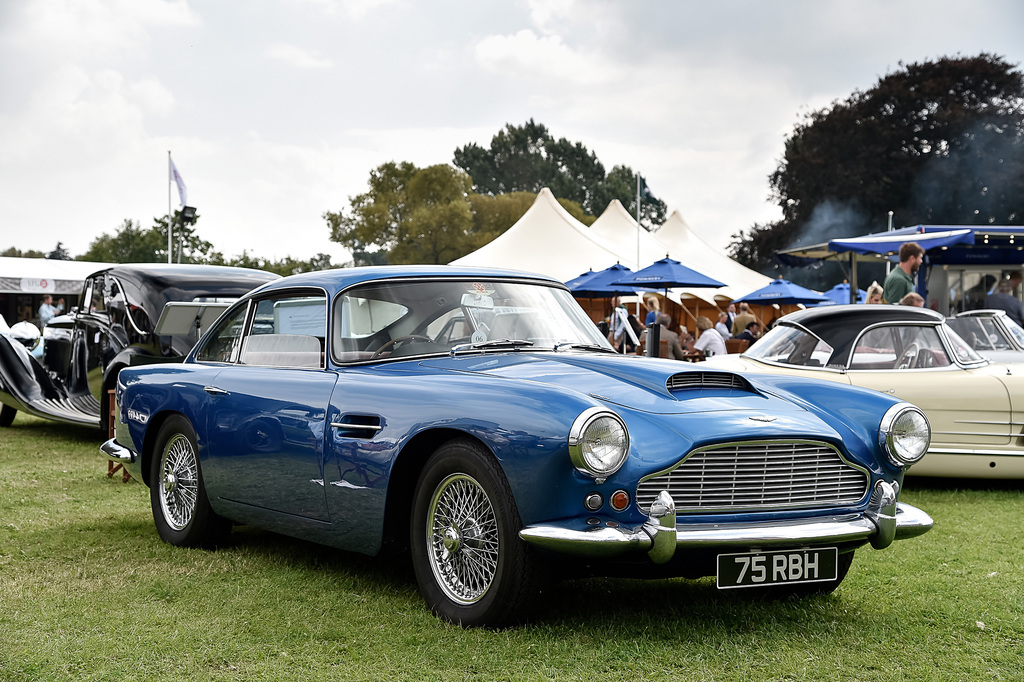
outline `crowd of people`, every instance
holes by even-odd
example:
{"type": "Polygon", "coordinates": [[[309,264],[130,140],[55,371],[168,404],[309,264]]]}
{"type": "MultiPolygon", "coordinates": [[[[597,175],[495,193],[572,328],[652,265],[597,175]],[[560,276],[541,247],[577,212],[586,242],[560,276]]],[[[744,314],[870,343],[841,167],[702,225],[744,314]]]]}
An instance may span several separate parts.
{"type": "MultiPolygon", "coordinates": [[[[619,297],[613,298],[611,315],[601,325],[613,347],[622,352],[630,353],[639,352],[644,345],[648,330],[658,324],[660,341],[665,343],[665,352],[670,358],[691,360],[728,352],[726,341],[732,339],[746,341],[748,345],[755,343],[767,329],[772,327],[778,318],[774,316],[766,326],[753,314],[746,303],[730,303],[724,311],[720,311],[715,322],[703,315],[696,316],[694,334],[682,323],[674,330],[671,316],[662,311],[660,299],[652,294],[642,299],[646,313],[640,323],[641,314],[631,315],[619,297]]],[[[893,304],[924,307],[926,299],[914,289],[917,274],[924,260],[925,249],[916,242],[906,242],[899,249],[899,264],[890,271],[882,285],[875,281],[867,288],[865,303],[870,304],[893,304]]],[[[976,286],[964,293],[964,309],[981,308],[1003,310],[1012,319],[1024,327],[1024,305],[1017,293],[1024,277],[1019,270],[1000,280],[990,275],[985,275],[976,286]]]]}
{"type": "Polygon", "coordinates": [[[621,353],[636,353],[646,346],[647,333],[655,324],[659,325],[658,334],[659,342],[664,342],[667,356],[679,360],[703,359],[709,356],[727,353],[726,339],[746,340],[751,345],[762,335],[762,324],[750,311],[747,303],[729,304],[726,310],[720,313],[716,322],[701,314],[695,318],[696,333],[692,335],[686,325],[680,325],[674,330],[671,315],[661,311],[661,301],[654,295],[643,298],[643,306],[646,310],[643,324],[639,320],[640,315],[631,314],[619,296],[612,299],[612,311],[608,318],[599,324],[613,347],[621,353]]]}

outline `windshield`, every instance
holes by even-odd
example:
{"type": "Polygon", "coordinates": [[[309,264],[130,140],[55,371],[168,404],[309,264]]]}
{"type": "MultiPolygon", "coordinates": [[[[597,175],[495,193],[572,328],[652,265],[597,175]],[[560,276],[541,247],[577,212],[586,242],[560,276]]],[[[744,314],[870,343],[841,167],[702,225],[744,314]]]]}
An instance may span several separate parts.
{"type": "MultiPolygon", "coordinates": [[[[968,344],[976,351],[1011,350],[1015,349],[1013,342],[994,317],[988,316],[973,315],[947,319],[947,325],[953,330],[968,344]]],[[[1006,317],[1007,326],[1017,339],[1021,339],[1024,335],[1024,331],[1010,319],[1006,317]]]]}
{"type": "Polygon", "coordinates": [[[745,352],[745,356],[763,361],[791,365],[819,367],[828,365],[834,349],[829,345],[803,328],[787,325],[779,325],[768,332],[745,352]]]}
{"type": "Polygon", "coordinates": [[[948,325],[944,325],[946,336],[953,350],[953,354],[960,364],[967,365],[981,363],[985,362],[985,358],[977,353],[957,332],[948,325]]]}
{"type": "Polygon", "coordinates": [[[370,283],[350,289],[337,298],[334,305],[332,327],[332,351],[337,362],[346,363],[452,352],[478,352],[524,348],[539,350],[560,350],[589,347],[601,351],[611,350],[607,340],[566,290],[554,287],[513,281],[445,280],[405,280],[370,283]]]}

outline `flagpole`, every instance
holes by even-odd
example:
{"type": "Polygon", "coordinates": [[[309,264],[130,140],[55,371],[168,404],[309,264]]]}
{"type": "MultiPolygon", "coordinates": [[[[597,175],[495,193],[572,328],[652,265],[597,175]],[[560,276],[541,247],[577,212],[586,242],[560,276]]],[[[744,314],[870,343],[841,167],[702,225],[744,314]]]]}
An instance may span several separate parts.
{"type": "Polygon", "coordinates": [[[172,264],[172,233],[173,229],[172,224],[172,213],[171,209],[172,205],[171,192],[171,184],[173,180],[171,168],[172,164],[171,157],[171,152],[169,149],[168,154],[168,215],[168,243],[167,260],[168,264],[172,264]]]}
{"type": "MultiPolygon", "coordinates": [[[[637,244],[636,249],[637,251],[636,266],[638,272],[641,268],[640,255],[640,205],[641,198],[640,179],[639,172],[636,174],[637,184],[636,213],[637,214],[636,221],[637,222],[636,235],[637,244]]],[[[640,318],[640,296],[638,296],[636,308],[637,308],[637,317],[640,318]]]]}

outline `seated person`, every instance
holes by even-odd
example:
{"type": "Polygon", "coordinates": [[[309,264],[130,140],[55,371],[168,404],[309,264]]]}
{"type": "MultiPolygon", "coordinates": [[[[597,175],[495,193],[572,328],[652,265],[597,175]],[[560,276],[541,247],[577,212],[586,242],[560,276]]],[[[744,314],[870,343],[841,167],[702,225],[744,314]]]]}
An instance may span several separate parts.
{"type": "Polygon", "coordinates": [[[668,357],[680,360],[686,359],[686,354],[683,349],[680,336],[668,328],[671,323],[671,317],[665,313],[659,313],[656,318],[660,326],[659,335],[660,342],[666,342],[668,350],[668,357]]]}
{"type": "Polygon", "coordinates": [[[911,291],[900,300],[899,304],[905,306],[924,307],[924,298],[916,292],[911,291]]]}
{"type": "Polygon", "coordinates": [[[753,345],[760,336],[761,334],[761,326],[759,322],[755,321],[748,323],[743,331],[732,338],[748,341],[749,345],[753,345]]]}
{"type": "Polygon", "coordinates": [[[713,325],[710,319],[705,316],[699,316],[696,323],[699,331],[699,337],[696,342],[693,342],[687,345],[692,350],[699,351],[705,356],[728,354],[725,344],[725,340],[713,325]]]}

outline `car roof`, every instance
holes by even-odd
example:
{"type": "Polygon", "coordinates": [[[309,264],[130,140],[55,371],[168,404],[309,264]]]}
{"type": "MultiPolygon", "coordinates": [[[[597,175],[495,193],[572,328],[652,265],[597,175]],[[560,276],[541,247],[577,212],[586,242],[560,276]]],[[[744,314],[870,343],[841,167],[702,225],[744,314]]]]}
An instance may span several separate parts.
{"type": "Polygon", "coordinates": [[[272,280],[279,279],[279,275],[261,270],[228,266],[197,264],[135,263],[115,265],[92,273],[90,277],[104,272],[113,275],[120,279],[140,284],[145,283],[167,286],[198,286],[212,281],[239,284],[249,283],[250,289],[272,280]]]}
{"type": "Polygon", "coordinates": [[[977,309],[960,312],[955,315],[956,318],[975,317],[991,317],[1008,316],[1005,311],[996,309],[977,309]]]}
{"type": "Polygon", "coordinates": [[[779,324],[794,324],[805,328],[834,348],[840,357],[846,357],[849,348],[864,329],[877,324],[922,324],[935,325],[942,324],[945,318],[937,312],[929,309],[911,306],[876,304],[848,304],[811,308],[789,314],[779,320],[779,324]]]}
{"type": "Polygon", "coordinates": [[[262,292],[297,286],[306,286],[323,288],[331,292],[339,291],[358,283],[394,279],[414,278],[505,279],[533,280],[545,284],[554,284],[564,287],[562,283],[556,279],[540,274],[506,269],[440,265],[393,265],[389,266],[364,266],[348,268],[340,268],[292,275],[269,283],[258,290],[262,292]]]}

